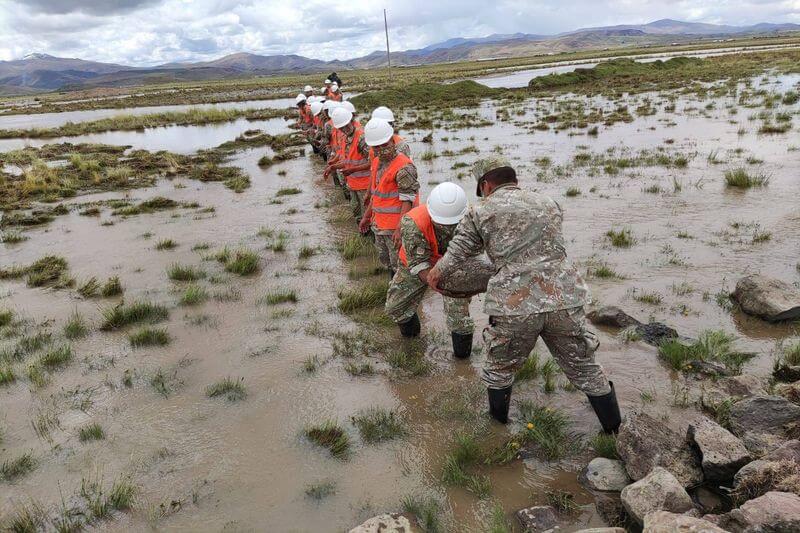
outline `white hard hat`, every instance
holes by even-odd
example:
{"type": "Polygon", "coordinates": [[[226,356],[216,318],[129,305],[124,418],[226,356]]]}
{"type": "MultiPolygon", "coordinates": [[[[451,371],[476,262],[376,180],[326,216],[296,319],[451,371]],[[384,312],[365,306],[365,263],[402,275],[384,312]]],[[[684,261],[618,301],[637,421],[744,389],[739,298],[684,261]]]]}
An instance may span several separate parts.
{"type": "Polygon", "coordinates": [[[334,128],[341,128],[349,124],[352,119],[353,115],[349,110],[342,106],[337,106],[333,111],[331,117],[333,124],[334,128]]]}
{"type": "Polygon", "coordinates": [[[394,131],[391,125],[385,120],[377,118],[374,118],[368,121],[364,129],[365,142],[369,146],[379,146],[386,143],[392,138],[394,131]]]}
{"type": "Polygon", "coordinates": [[[453,225],[458,223],[463,217],[467,210],[467,199],[464,190],[457,184],[450,182],[445,182],[436,186],[430,193],[427,200],[427,207],[432,220],[437,223],[445,225],[453,225]]]}
{"type": "Polygon", "coordinates": [[[296,104],[296,105],[307,100],[307,97],[303,94],[302,93],[297,95],[295,100],[296,104]]]}
{"type": "Polygon", "coordinates": [[[335,82],[333,82],[331,86],[331,88],[334,92],[338,91],[339,87],[337,83],[335,82]]]}
{"type": "Polygon", "coordinates": [[[311,111],[314,116],[315,116],[319,115],[322,110],[323,106],[323,104],[322,103],[317,101],[311,104],[311,111]]]}
{"type": "Polygon", "coordinates": [[[332,83],[331,80],[326,78],[324,81],[325,84],[330,84],[332,83]]]}
{"type": "Polygon", "coordinates": [[[313,91],[313,90],[312,86],[308,85],[306,85],[303,90],[304,92],[308,92],[313,91]]]}
{"type": "Polygon", "coordinates": [[[331,100],[326,100],[323,104],[323,109],[327,111],[328,111],[329,115],[333,110],[334,108],[338,107],[338,102],[331,100]]]}
{"type": "Polygon", "coordinates": [[[355,115],[356,111],[355,106],[349,101],[344,101],[340,103],[340,105],[355,115]]]}
{"type": "Polygon", "coordinates": [[[384,106],[381,106],[372,111],[371,118],[379,118],[387,121],[388,122],[394,122],[394,117],[393,113],[389,108],[384,106]]]}

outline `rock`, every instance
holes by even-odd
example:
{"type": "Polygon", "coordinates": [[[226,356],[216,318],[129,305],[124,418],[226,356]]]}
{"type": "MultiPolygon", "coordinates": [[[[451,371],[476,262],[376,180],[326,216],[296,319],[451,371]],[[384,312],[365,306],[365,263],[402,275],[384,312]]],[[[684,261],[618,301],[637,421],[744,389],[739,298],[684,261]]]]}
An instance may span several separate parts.
{"type": "Polygon", "coordinates": [[[780,280],[760,275],[749,275],[739,280],[731,297],[736,301],[745,313],[756,316],[771,322],[794,320],[800,317],[800,290],[787,283],[780,280]]]}
{"type": "Polygon", "coordinates": [[[627,416],[621,425],[617,439],[617,449],[629,475],[634,480],[642,479],[656,466],[661,466],[669,470],[680,482],[685,487],[695,487],[703,482],[703,474],[698,458],[686,439],[671,430],[664,424],[643,413],[634,411],[627,416]]]}
{"type": "Polygon", "coordinates": [[[794,365],[789,365],[781,362],[773,371],[773,375],[777,381],[786,383],[800,381],[800,366],[794,365]]]}
{"type": "Polygon", "coordinates": [[[576,532],[577,533],[626,533],[625,529],[617,527],[603,527],[599,528],[595,528],[583,529],[576,532]]]}
{"type": "Polygon", "coordinates": [[[724,364],[716,362],[699,360],[690,360],[687,365],[694,373],[701,374],[708,376],[717,377],[729,376],[731,372],[724,364]]]}
{"type": "Polygon", "coordinates": [[[480,293],[486,292],[489,280],[495,274],[496,270],[493,264],[485,254],[465,260],[463,267],[455,270],[453,274],[440,282],[439,288],[449,296],[456,297],[462,297],[473,296],[480,293]]]}
{"type": "Polygon", "coordinates": [[[657,347],[666,340],[677,338],[679,337],[678,332],[673,328],[661,323],[656,322],[652,322],[647,324],[641,324],[636,326],[636,330],[644,342],[657,347]]]}
{"type": "Polygon", "coordinates": [[[761,458],[764,460],[772,461],[789,460],[799,463],[800,465],[800,440],[794,439],[784,443],[770,451],[761,458]]]}
{"type": "Polygon", "coordinates": [[[701,455],[701,465],[705,479],[713,481],[723,481],[731,479],[741,467],[750,461],[750,454],[741,441],[724,428],[710,419],[703,417],[691,422],[687,431],[687,436],[697,447],[701,455]]]}
{"type": "Polygon", "coordinates": [[[777,448],[786,442],[786,438],[784,437],[768,433],[752,432],[747,432],[741,436],[741,440],[754,457],[759,457],[764,455],[777,448]]]}
{"type": "Polygon", "coordinates": [[[414,532],[408,519],[401,514],[393,513],[391,514],[385,514],[374,517],[366,521],[362,524],[350,530],[350,533],[410,533],[414,532]]]}
{"type": "Polygon", "coordinates": [[[706,520],[685,515],[664,511],[657,511],[647,514],[644,520],[644,531],[651,533],[674,533],[678,532],[685,533],[726,533],[725,530],[706,520]]]}
{"type": "Polygon", "coordinates": [[[794,404],[783,398],[775,396],[754,396],[735,403],[730,408],[730,423],[733,434],[742,435],[747,431],[758,433],[770,433],[788,436],[788,425],[800,421],[800,406],[794,404]]]}
{"type": "Polygon", "coordinates": [[[598,309],[590,311],[586,316],[593,324],[603,326],[608,326],[620,328],[624,328],[632,326],[639,326],[641,322],[627,314],[619,308],[614,306],[605,306],[598,309]]]}
{"type": "Polygon", "coordinates": [[[691,495],[696,506],[701,512],[700,514],[714,513],[725,510],[725,502],[720,495],[705,487],[702,486],[695,489],[691,495]]]}
{"type": "Polygon", "coordinates": [[[792,383],[785,383],[777,384],[774,390],[776,394],[795,404],[800,405],[800,381],[792,383]]]}
{"type": "Polygon", "coordinates": [[[620,491],[631,482],[624,465],[621,461],[599,457],[592,460],[588,465],[583,475],[583,477],[589,489],[600,491],[620,491]]]}
{"type": "Polygon", "coordinates": [[[760,460],[749,464],[742,468],[736,475],[734,479],[735,487],[732,495],[739,501],[743,501],[761,496],[770,491],[791,492],[800,495],[800,464],[790,460],[774,461],[766,461],[760,460]]]}
{"type": "Polygon", "coordinates": [[[639,523],[643,523],[645,516],[649,513],[660,510],[682,513],[693,509],[693,504],[691,498],[682,485],[667,469],[656,466],[648,475],[623,489],[621,493],[621,500],[628,514],[639,523]]]}
{"type": "Polygon", "coordinates": [[[605,523],[614,526],[624,525],[628,520],[627,513],[617,494],[607,493],[598,493],[595,499],[595,507],[599,516],[602,518],[605,523]]]}
{"type": "Polygon", "coordinates": [[[558,521],[557,514],[554,508],[550,506],[536,506],[519,510],[516,515],[524,529],[534,532],[549,530],[557,525],[558,521]]]}
{"type": "Polygon", "coordinates": [[[758,394],[764,394],[765,388],[767,384],[766,379],[749,374],[742,374],[744,375],[733,376],[725,378],[719,382],[730,395],[742,398],[752,396],[758,394]]]}
{"type": "Polygon", "coordinates": [[[734,475],[734,487],[740,485],[743,479],[745,479],[762,470],[773,461],[759,459],[746,464],[734,475]]]}
{"type": "Polygon", "coordinates": [[[759,533],[763,532],[788,533],[800,531],[800,495],[773,491],[755,499],[745,502],[742,506],[727,513],[713,518],[720,527],[735,533],[759,533]]]}

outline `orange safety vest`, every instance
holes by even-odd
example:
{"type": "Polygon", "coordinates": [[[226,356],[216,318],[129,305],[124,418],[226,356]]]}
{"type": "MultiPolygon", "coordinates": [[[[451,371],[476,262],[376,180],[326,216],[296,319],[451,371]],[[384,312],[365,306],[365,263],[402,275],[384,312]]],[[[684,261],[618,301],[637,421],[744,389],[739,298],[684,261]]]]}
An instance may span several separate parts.
{"type": "MultiPolygon", "coordinates": [[[[395,144],[395,145],[405,140],[398,134],[393,134],[392,139],[394,140],[395,144]]],[[[374,148],[370,146],[369,157],[370,161],[371,161],[375,158],[374,153],[374,148]]]]}
{"type": "MultiPolygon", "coordinates": [[[[371,175],[371,186],[373,221],[379,230],[397,230],[401,216],[402,201],[400,199],[396,179],[397,172],[412,161],[402,153],[398,153],[378,179],[377,171],[380,163],[380,158],[373,158],[370,171],[371,175]]],[[[418,205],[418,193],[412,205],[418,205]]]]}
{"type": "MultiPolygon", "coordinates": [[[[339,128],[334,128],[333,133],[331,144],[332,146],[334,145],[333,136],[337,137],[336,138],[336,151],[342,160],[346,159],[347,151],[347,143],[346,136],[339,128]]],[[[355,129],[356,130],[360,129],[361,125],[359,121],[353,119],[352,123],[355,129]]]]}
{"type": "Polygon", "coordinates": [[[312,123],[314,127],[318,129],[321,125],[322,123],[322,119],[321,114],[317,114],[319,115],[313,116],[312,123]]]}
{"type": "Polygon", "coordinates": [[[328,89],[327,91],[326,89],[326,99],[334,101],[341,102],[343,98],[341,91],[337,92],[333,92],[332,89],[328,89]]]}
{"type": "Polygon", "coordinates": [[[310,109],[310,105],[306,104],[301,111],[301,115],[303,119],[303,122],[307,124],[312,124],[313,122],[313,114],[312,114],[310,109]]]}
{"type": "MultiPolygon", "coordinates": [[[[429,263],[433,266],[441,259],[442,255],[440,254],[432,220],[429,213],[427,206],[423,204],[408,211],[405,215],[413,220],[422,233],[429,245],[431,250],[431,256],[429,263]]],[[[408,266],[407,253],[403,244],[399,251],[399,258],[403,265],[408,266]]]]}
{"type": "MultiPolygon", "coordinates": [[[[344,163],[344,169],[350,169],[368,163],[368,159],[361,154],[358,149],[359,141],[363,134],[363,130],[359,125],[353,135],[352,140],[349,146],[345,148],[344,163]]],[[[346,176],[347,184],[351,190],[364,191],[370,189],[371,173],[370,168],[354,172],[346,176]]],[[[345,141],[344,135],[341,141],[345,141]]]]}

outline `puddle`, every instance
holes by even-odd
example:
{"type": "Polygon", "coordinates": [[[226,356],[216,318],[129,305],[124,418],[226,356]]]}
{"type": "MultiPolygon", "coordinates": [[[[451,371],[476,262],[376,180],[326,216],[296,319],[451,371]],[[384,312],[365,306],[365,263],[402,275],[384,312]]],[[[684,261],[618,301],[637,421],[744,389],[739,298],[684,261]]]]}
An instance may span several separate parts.
{"type": "MultiPolygon", "coordinates": [[[[454,362],[449,355],[440,298],[429,293],[421,308],[423,329],[446,340],[428,356],[437,369],[424,378],[354,377],[344,371],[345,359],[330,359],[332,333],[353,330],[353,323],[336,311],[337,291],[352,284],[336,247],[342,235],[324,220],[329,186],[317,182],[323,165],[310,156],[260,169],[256,163],[264,150],[246,150],[232,160],[250,175],[253,187],[237,195],[218,184],[176,179],[151,188],[75,198],[81,201],[128,197],[139,200],[160,196],[216,208],[212,214],[184,208],[136,216],[105,226],[107,207],[99,218],[68,214],[43,227],[27,230],[28,241],[2,246],[2,265],[30,263],[46,253],[65,256],[76,279],[121,277],[127,302],[143,297],[170,307],[167,329],[173,340],[167,347],[132,349],[124,333],[96,332],[103,308],[117,300],[83,300],[73,291],[34,290],[17,281],[0,280],[0,305],[39,322],[49,320],[55,334],[76,308],[94,327],[87,338],[73,342],[76,360],[43,389],[29,391],[26,377],[2,389],[4,446],[12,456],[32,450],[40,463],[33,472],[4,488],[0,508],[3,515],[32,498],[53,505],[80,487],[81,477],[99,471],[108,484],[120,474],[130,474],[141,489],[139,508],[102,524],[108,531],[211,530],[342,531],[373,515],[400,508],[399,501],[410,493],[442,496],[460,531],[483,531],[488,510],[498,501],[509,516],[520,507],[544,502],[547,490],[568,489],[582,507],[567,531],[602,525],[591,504],[594,500],[576,481],[584,456],[557,465],[530,459],[487,471],[493,488],[490,500],[479,500],[462,489],[445,489],[440,485],[442,461],[461,422],[436,417],[430,406],[453,386],[476,386],[484,356],[478,350],[468,362],[454,362]],[[395,409],[409,421],[410,435],[399,441],[375,445],[363,444],[349,418],[372,405],[395,409]],[[200,282],[209,291],[237,291],[242,299],[179,307],[177,285],[167,279],[166,269],[175,262],[199,266],[210,275],[200,282]],[[300,437],[306,425],[326,419],[338,420],[353,439],[353,454],[349,461],[336,460],[300,437]],[[225,272],[216,261],[203,261],[193,246],[208,242],[211,251],[244,245],[260,252],[262,272],[244,279],[225,272]],[[226,376],[243,377],[249,397],[235,404],[205,397],[206,386],[226,376]],[[30,421],[48,402],[55,402],[61,424],[50,443],[35,437],[30,421]],[[298,301],[287,316],[257,302],[268,290],[284,287],[296,289],[298,301]],[[262,227],[290,233],[286,252],[272,252],[257,234],[262,227]],[[77,429],[90,422],[100,422],[108,436],[102,442],[80,443],[77,429]],[[318,503],[303,495],[308,484],[335,481],[336,493],[318,503]],[[159,368],[168,376],[173,392],[164,398],[149,383],[159,368]],[[85,412],[72,407],[66,393],[79,390],[92,398],[85,412]],[[312,374],[303,373],[303,362],[314,355],[326,362],[312,374]],[[297,254],[303,245],[318,247],[318,253],[301,264],[297,254]],[[179,244],[173,251],[156,251],[155,242],[171,238],[179,244]],[[270,202],[282,187],[299,187],[303,192],[270,202]],[[121,384],[125,369],[133,373],[131,389],[121,384]]],[[[798,150],[788,151],[797,134],[762,137],[749,117],[760,109],[726,110],[736,98],[700,100],[677,96],[675,112],[665,111],[662,96],[643,94],[626,101],[631,111],[650,98],[658,113],[600,129],[596,137],[530,129],[537,119],[571,97],[523,102],[512,122],[454,131],[436,129],[431,146],[420,141],[429,131],[405,132],[414,154],[477,147],[483,155],[499,150],[512,159],[524,186],[551,195],[563,206],[569,255],[584,271],[589,260],[603,261],[626,278],[614,281],[588,278],[596,303],[619,306],[638,318],[663,321],[689,337],[709,328],[736,333],[740,347],[760,354],[744,366],[746,374],[769,375],[775,341],[798,338],[791,326],[770,325],[721,308],[714,295],[745,273],[760,272],[799,284],[797,245],[800,240],[798,150]],[[612,176],[590,166],[553,170],[574,160],[575,153],[629,153],[660,148],[689,157],[687,168],[633,167],[612,176]],[[725,189],[723,171],[747,164],[746,157],[764,161],[752,167],[771,175],[768,187],[739,193],[725,189]],[[730,221],[756,221],[772,238],[754,245],[747,234],[731,235],[730,221]],[[610,228],[629,227],[638,242],[629,249],[610,248],[604,236],[610,228]],[[636,302],[630,290],[660,293],[659,306],[636,302]],[[564,196],[570,186],[582,190],[577,197],[564,196]],[[643,189],[656,184],[665,192],[650,194],[643,189]],[[549,168],[535,160],[551,157],[549,168]]],[[[625,343],[611,331],[601,330],[598,358],[614,380],[623,411],[641,407],[680,432],[697,409],[680,404],[684,386],[691,402],[700,395],[700,383],[674,375],[658,360],[655,349],[639,343],[625,343]]],[[[99,142],[186,153],[232,139],[246,129],[259,128],[279,134],[287,124],[282,119],[87,135],[69,142],[99,142]]],[[[565,411],[575,430],[590,436],[599,428],[584,396],[576,392],[545,393],[539,380],[515,386],[515,399],[534,399],[565,411]]],[[[478,153],[418,161],[423,196],[439,181],[460,179],[453,163],[472,163],[478,153]]],[[[482,435],[488,442],[501,442],[512,429],[490,425],[482,435]]],[[[488,323],[477,297],[471,305],[478,331],[488,323]]],[[[493,121],[499,108],[487,101],[477,113],[493,121]]],[[[618,103],[594,96],[586,105],[613,109],[618,103]]],[[[467,194],[475,201],[471,178],[462,176],[467,194]]],[[[484,409],[483,392],[479,390],[478,409],[484,409]]]]}

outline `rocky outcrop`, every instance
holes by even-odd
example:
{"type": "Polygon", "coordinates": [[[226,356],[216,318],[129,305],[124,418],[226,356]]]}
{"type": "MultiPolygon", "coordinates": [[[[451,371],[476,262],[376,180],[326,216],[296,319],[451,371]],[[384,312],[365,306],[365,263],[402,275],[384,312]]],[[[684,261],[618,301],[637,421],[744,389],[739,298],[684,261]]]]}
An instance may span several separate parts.
{"type": "Polygon", "coordinates": [[[666,511],[657,511],[647,514],[644,520],[644,531],[651,533],[673,533],[677,532],[686,533],[726,533],[725,530],[704,519],[697,518],[682,514],[678,514],[666,511]]]}
{"type": "Polygon", "coordinates": [[[545,531],[555,527],[558,522],[557,514],[554,508],[550,506],[535,506],[520,510],[516,514],[524,530],[534,532],[545,531]]]}
{"type": "Polygon", "coordinates": [[[774,393],[780,396],[795,404],[800,405],[800,381],[792,383],[782,383],[775,385],[774,393]]]}
{"type": "Polygon", "coordinates": [[[621,500],[628,514],[639,523],[643,523],[646,515],[655,511],[664,510],[678,513],[682,513],[693,509],[692,499],[678,480],[666,469],[656,466],[648,475],[636,482],[624,488],[621,493],[621,500]]]}
{"type": "Polygon", "coordinates": [[[635,480],[643,479],[656,465],[666,468],[677,478],[684,487],[694,487],[703,482],[703,473],[697,456],[686,439],[646,414],[634,411],[627,416],[620,428],[617,440],[617,449],[630,477],[635,480]]]}
{"type": "Polygon", "coordinates": [[[790,460],[770,461],[759,460],[751,463],[742,468],[736,475],[734,479],[734,490],[731,495],[738,501],[744,501],[758,497],[770,491],[790,492],[800,495],[800,464],[790,460]]]}
{"type": "Polygon", "coordinates": [[[794,320],[800,318],[800,290],[783,281],[760,275],[749,275],[739,280],[731,297],[736,301],[744,312],[771,322],[794,320]]]}
{"type": "Polygon", "coordinates": [[[687,431],[687,437],[692,441],[699,451],[701,456],[701,465],[705,479],[713,481],[723,481],[731,479],[739,469],[750,461],[750,454],[741,441],[724,428],[710,419],[703,417],[691,422],[687,431]]]}
{"type": "Polygon", "coordinates": [[[350,533],[413,533],[414,529],[413,530],[408,519],[400,514],[393,513],[376,516],[366,521],[362,524],[350,530],[350,533]]]}
{"type": "Polygon", "coordinates": [[[784,398],[776,396],[754,396],[735,403],[730,408],[730,425],[733,433],[740,436],[747,432],[773,434],[788,436],[791,429],[800,422],[800,406],[792,403],[784,398]]]}
{"type": "Polygon", "coordinates": [[[763,456],[761,459],[771,461],[790,460],[800,464],[800,440],[796,439],[786,442],[770,451],[763,456]]]}
{"type": "Polygon", "coordinates": [[[587,466],[581,478],[589,489],[600,491],[620,491],[631,482],[624,465],[621,461],[599,457],[592,460],[587,466]]]}
{"type": "Polygon", "coordinates": [[[740,507],[722,515],[706,515],[704,518],[733,533],[787,533],[800,531],[800,495],[773,491],[755,499],[746,502],[740,507]]]}
{"type": "Polygon", "coordinates": [[[619,308],[614,306],[606,306],[591,311],[587,314],[587,318],[595,325],[622,328],[633,327],[644,342],[656,346],[665,340],[679,337],[676,330],[664,324],[656,322],[647,323],[643,323],[629,315],[619,308]]]}

